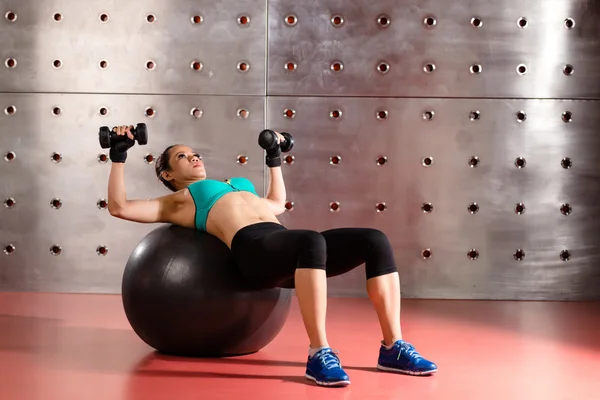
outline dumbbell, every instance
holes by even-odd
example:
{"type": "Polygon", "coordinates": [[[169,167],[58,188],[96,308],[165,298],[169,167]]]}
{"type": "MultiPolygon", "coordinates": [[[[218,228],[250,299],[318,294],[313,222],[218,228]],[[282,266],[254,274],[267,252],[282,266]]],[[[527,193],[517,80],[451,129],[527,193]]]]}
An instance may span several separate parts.
{"type": "MultiPolygon", "coordinates": [[[[115,143],[123,141],[127,139],[127,135],[120,136],[111,130],[106,126],[102,126],[99,130],[99,141],[102,148],[109,148],[115,143]]],[[[139,145],[146,145],[148,142],[148,134],[147,127],[145,123],[138,123],[137,126],[132,129],[131,132],[139,145]]]]}
{"type": "MultiPolygon", "coordinates": [[[[268,129],[264,129],[259,135],[258,142],[261,147],[266,150],[270,149],[276,146],[277,142],[277,136],[274,131],[268,129]]],[[[279,143],[280,148],[282,152],[289,152],[293,148],[294,144],[294,139],[289,133],[285,132],[279,132],[284,138],[283,142],[279,143]]]]}

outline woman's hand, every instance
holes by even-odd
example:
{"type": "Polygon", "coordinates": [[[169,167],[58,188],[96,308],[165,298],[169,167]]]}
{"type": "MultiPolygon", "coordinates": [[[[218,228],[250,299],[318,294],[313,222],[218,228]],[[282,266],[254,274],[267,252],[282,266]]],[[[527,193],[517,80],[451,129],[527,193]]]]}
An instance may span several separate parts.
{"type": "Polygon", "coordinates": [[[117,136],[122,136],[126,135],[128,139],[124,140],[115,141],[115,144],[111,145],[109,157],[113,163],[125,163],[127,156],[127,150],[132,147],[135,143],[133,134],[131,133],[132,125],[128,126],[118,126],[113,128],[113,132],[115,132],[117,136]]]}
{"type": "Polygon", "coordinates": [[[119,136],[127,135],[129,139],[134,140],[134,137],[132,133],[131,134],[131,129],[134,129],[133,125],[128,125],[130,126],[118,126],[113,128],[113,132],[114,132],[119,136]]]}
{"type": "Polygon", "coordinates": [[[275,131],[272,131],[276,134],[277,138],[277,143],[280,144],[284,141],[285,141],[285,138],[279,133],[275,131]]]}
{"type": "Polygon", "coordinates": [[[273,132],[275,135],[277,139],[276,138],[276,143],[280,148],[282,152],[287,152],[291,151],[294,145],[294,141],[293,136],[286,132],[278,133],[280,132],[273,132]]]}

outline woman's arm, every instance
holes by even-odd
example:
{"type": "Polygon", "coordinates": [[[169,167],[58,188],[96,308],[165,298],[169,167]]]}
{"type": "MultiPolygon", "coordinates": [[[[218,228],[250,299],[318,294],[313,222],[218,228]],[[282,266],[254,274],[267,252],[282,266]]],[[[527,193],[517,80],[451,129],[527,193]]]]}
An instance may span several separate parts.
{"type": "Polygon", "coordinates": [[[124,163],[113,163],[111,169],[108,186],[108,209],[111,215],[126,220],[143,223],[169,222],[176,208],[176,202],[173,194],[149,200],[128,200],[126,196],[126,191],[124,179],[124,163]]]}
{"type": "Polygon", "coordinates": [[[279,215],[285,212],[286,192],[281,166],[269,168],[270,173],[270,177],[265,198],[274,214],[279,215]]]}

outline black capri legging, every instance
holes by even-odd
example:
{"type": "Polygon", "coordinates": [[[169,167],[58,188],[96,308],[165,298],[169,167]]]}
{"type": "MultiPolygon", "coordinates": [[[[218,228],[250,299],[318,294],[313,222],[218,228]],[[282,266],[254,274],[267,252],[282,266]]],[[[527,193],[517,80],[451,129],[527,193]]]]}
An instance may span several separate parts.
{"type": "Polygon", "coordinates": [[[352,270],[364,263],[367,279],[397,271],[392,248],[386,235],[381,231],[370,228],[339,228],[319,232],[310,230],[288,229],[278,223],[263,222],[247,226],[237,232],[232,241],[231,249],[239,269],[244,276],[253,285],[261,288],[280,287],[290,288],[294,287],[293,279],[297,268],[325,269],[327,277],[340,275],[352,270]]]}

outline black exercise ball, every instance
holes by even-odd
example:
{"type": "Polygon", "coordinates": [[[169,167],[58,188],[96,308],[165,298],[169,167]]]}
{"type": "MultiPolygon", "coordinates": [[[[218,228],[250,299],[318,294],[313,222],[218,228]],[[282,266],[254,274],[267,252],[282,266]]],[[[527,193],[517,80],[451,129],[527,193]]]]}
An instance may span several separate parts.
{"type": "Polygon", "coordinates": [[[122,282],[122,299],[125,313],[134,331],[147,344],[162,353],[182,356],[203,357],[218,357],[242,355],[257,352],[272,341],[283,327],[291,307],[291,290],[282,288],[256,289],[249,286],[237,270],[230,249],[216,237],[204,232],[167,224],[152,231],[140,241],[127,261],[122,282]]]}

